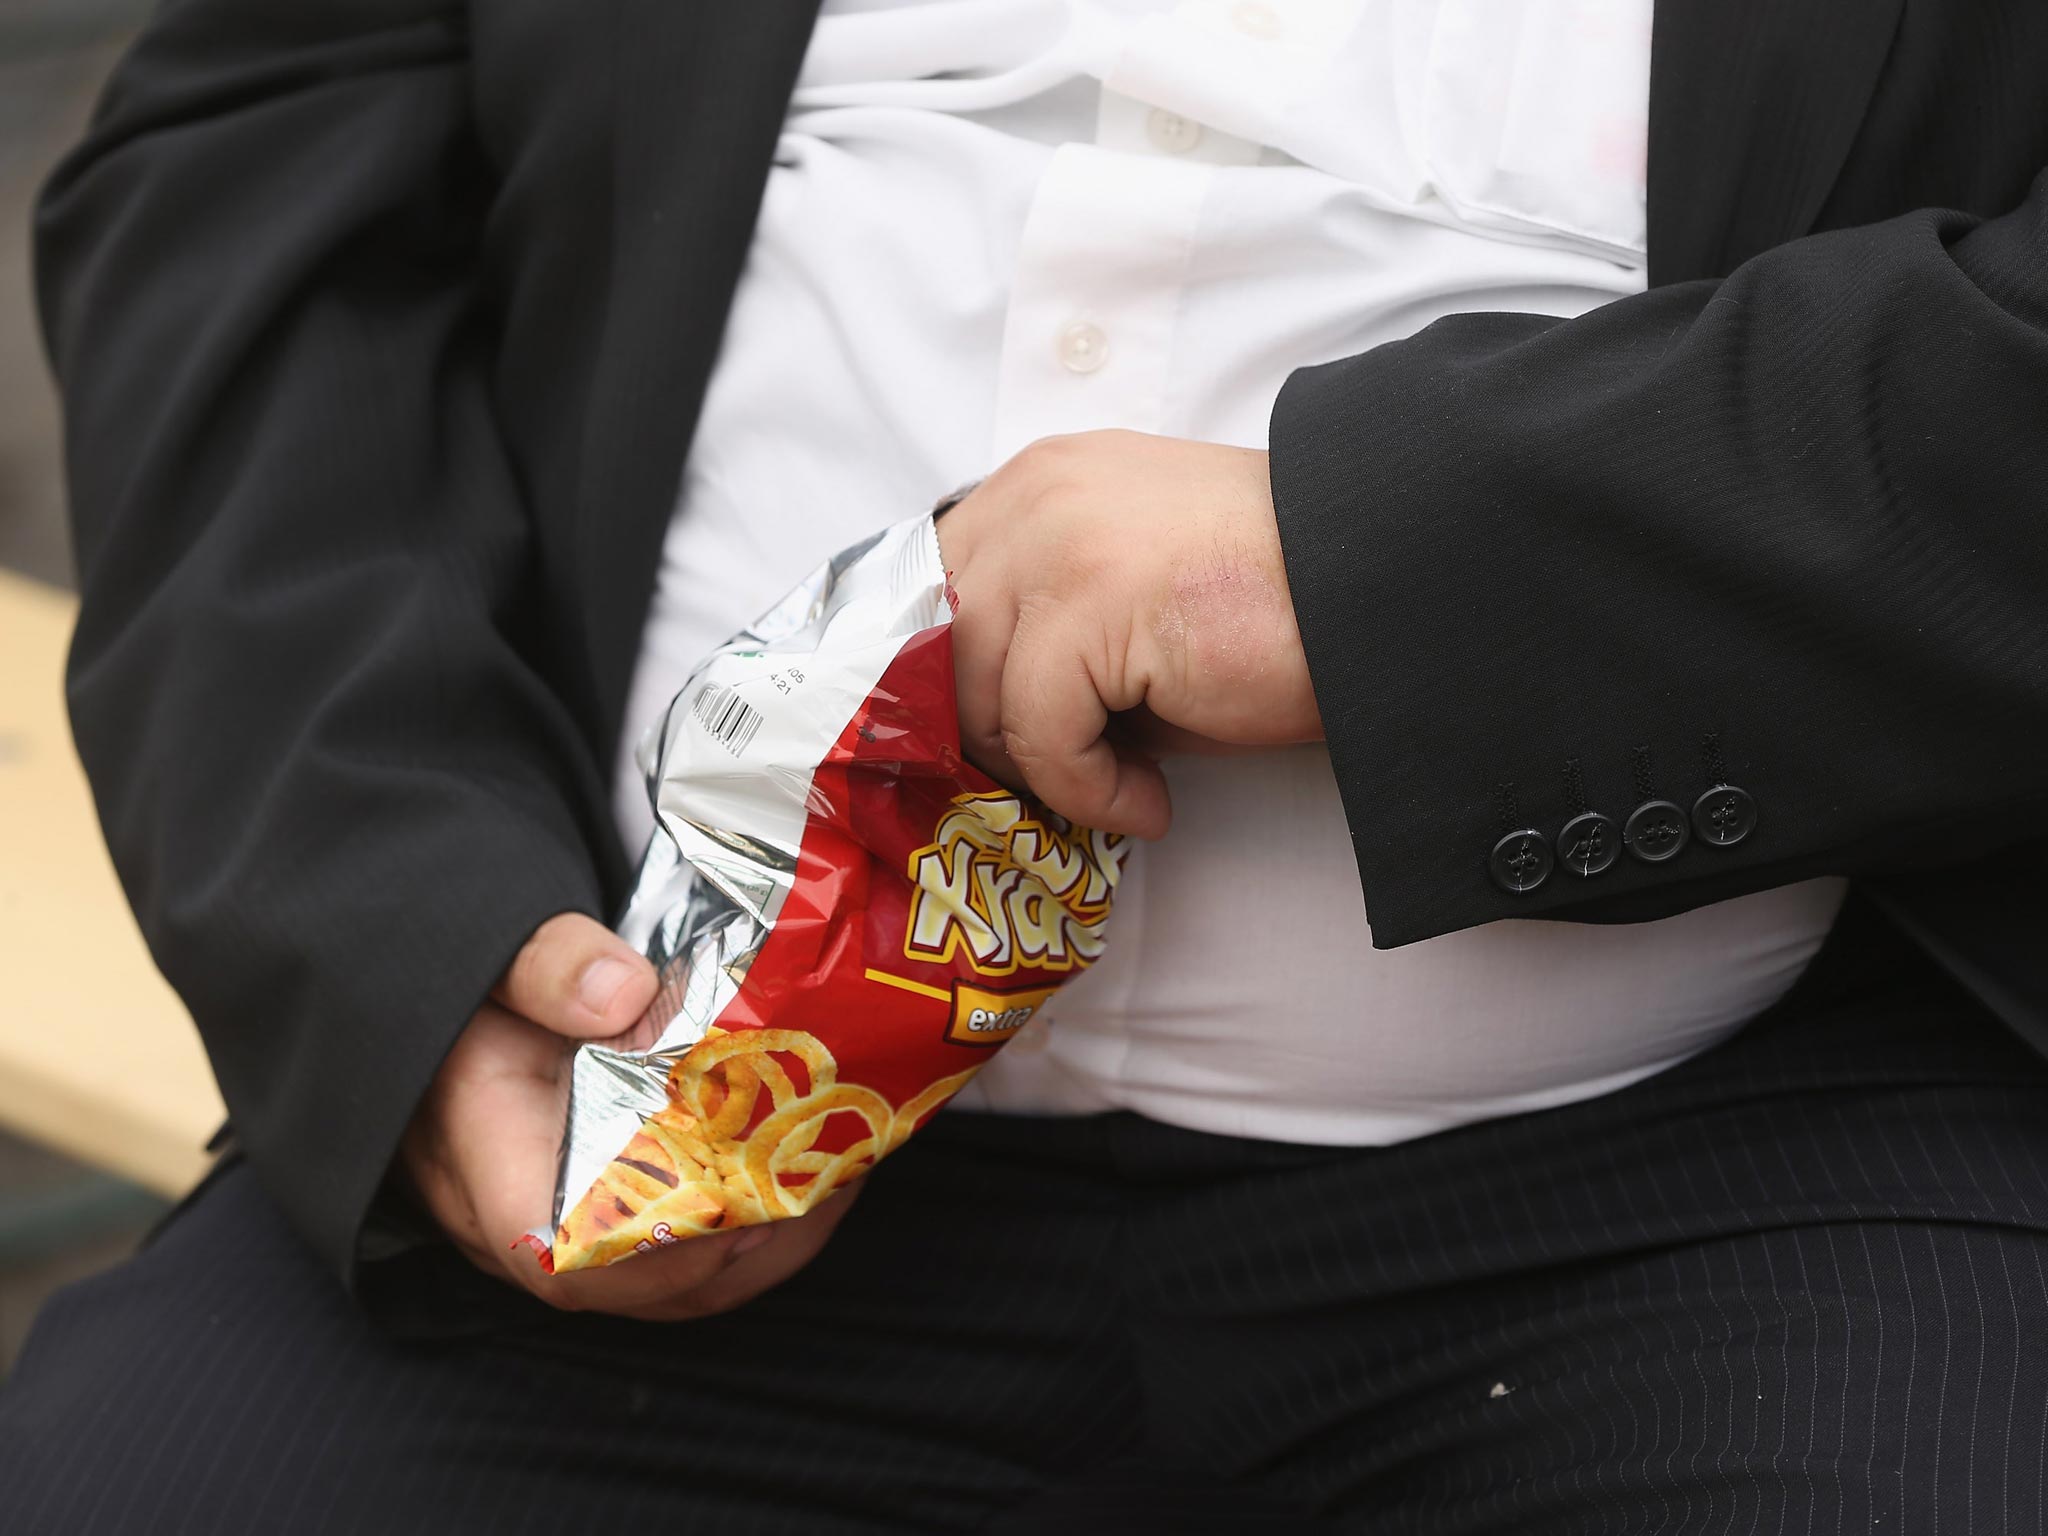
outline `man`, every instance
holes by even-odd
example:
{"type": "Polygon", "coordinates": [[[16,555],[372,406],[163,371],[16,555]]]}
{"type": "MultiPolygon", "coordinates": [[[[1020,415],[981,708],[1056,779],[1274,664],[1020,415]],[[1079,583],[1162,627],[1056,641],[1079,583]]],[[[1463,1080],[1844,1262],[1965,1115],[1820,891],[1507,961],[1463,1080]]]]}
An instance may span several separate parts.
{"type": "Polygon", "coordinates": [[[44,310],[66,390],[85,602],[70,681],[81,747],[143,928],[209,1039],[238,1154],[135,1263],[52,1304],[0,1409],[0,1464],[26,1530],[467,1528],[506,1521],[771,1531],[1248,1527],[1407,1530],[2035,1529],[2045,1517],[2048,1069],[2005,1027],[2040,1038],[2048,553],[2037,522],[2048,364],[2048,18],[2018,3],[1233,4],[748,7],[183,0],[151,24],[44,207],[44,310]],[[994,466],[939,525],[956,589],[963,742],[984,766],[1079,820],[1145,836],[1102,963],[862,1191],[804,1219],[565,1278],[539,1276],[510,1242],[545,1209],[569,1042],[616,1033],[647,1004],[654,978],[606,929],[644,813],[605,774],[690,661],[823,552],[994,466]]]}

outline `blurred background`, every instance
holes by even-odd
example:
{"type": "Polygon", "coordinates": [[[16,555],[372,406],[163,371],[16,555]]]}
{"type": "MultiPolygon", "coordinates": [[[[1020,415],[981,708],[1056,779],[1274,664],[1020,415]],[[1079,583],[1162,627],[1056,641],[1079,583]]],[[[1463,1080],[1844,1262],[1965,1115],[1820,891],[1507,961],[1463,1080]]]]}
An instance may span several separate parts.
{"type": "Polygon", "coordinates": [[[119,1260],[205,1165],[202,1145],[220,1111],[191,1026],[153,969],[118,892],[62,716],[60,667],[72,610],[56,405],[32,315],[29,237],[34,193],[51,166],[81,132],[101,82],[148,6],[145,0],[0,0],[0,979],[0,1342],[0,1378],[5,1376],[37,1307],[54,1287],[119,1260]]]}

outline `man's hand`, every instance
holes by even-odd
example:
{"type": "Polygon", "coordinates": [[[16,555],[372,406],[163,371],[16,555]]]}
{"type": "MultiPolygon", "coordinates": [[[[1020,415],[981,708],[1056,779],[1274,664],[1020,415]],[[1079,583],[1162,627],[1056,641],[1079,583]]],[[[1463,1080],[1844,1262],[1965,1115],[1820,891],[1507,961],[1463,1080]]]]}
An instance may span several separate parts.
{"type": "Polygon", "coordinates": [[[1270,493],[1265,452],[1110,430],[1044,439],[1019,452],[941,519],[937,532],[959,604],[954,629],[963,747],[978,766],[1080,824],[1146,837],[1163,835],[1170,817],[1167,788],[1151,752],[1318,741],[1323,733],[1291,604],[1270,493]]]}
{"type": "Polygon", "coordinates": [[[432,1216],[478,1267],[566,1310],[594,1310],[650,1320],[680,1320],[730,1309],[788,1278],[819,1252],[858,1192],[850,1186],[800,1218],[677,1243],[602,1269],[550,1277],[519,1236],[548,1222],[567,1105],[571,1054],[576,1040],[619,1038],[641,1018],[658,985],[651,965],[605,928],[581,914],[560,914],[538,928],[454,1046],[408,1129],[400,1159],[432,1216]]]}

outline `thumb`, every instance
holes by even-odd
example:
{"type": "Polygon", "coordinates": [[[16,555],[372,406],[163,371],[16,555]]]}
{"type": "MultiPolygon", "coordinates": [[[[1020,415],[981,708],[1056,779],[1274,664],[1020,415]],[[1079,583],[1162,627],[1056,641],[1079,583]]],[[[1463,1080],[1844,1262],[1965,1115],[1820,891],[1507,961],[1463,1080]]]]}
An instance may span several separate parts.
{"type": "Polygon", "coordinates": [[[563,912],[543,922],[528,939],[491,993],[494,999],[509,1010],[557,1034],[578,1039],[601,1039],[620,1034],[637,1021],[653,1000],[659,982],[651,964],[606,927],[581,913],[563,912]]]}

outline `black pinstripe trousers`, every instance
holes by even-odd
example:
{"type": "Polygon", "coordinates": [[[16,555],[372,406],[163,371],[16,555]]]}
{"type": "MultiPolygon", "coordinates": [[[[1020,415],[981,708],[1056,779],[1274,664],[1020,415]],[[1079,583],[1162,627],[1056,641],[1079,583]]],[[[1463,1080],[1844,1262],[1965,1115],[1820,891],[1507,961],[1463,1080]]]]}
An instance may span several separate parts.
{"type": "Polygon", "coordinates": [[[370,1327],[301,1249],[246,1173],[227,1174],[129,1265],[59,1294],[0,1398],[0,1529],[11,1533],[510,1532],[1360,1532],[2040,1533],[2048,1526],[2048,1067],[1858,913],[1795,995],[1720,1049],[1608,1098],[1374,1150],[1319,1149],[1196,1135],[1122,1115],[1067,1121],[948,1114],[881,1171],[822,1259],[784,1288],[727,1317],[664,1327],[552,1314],[494,1290],[467,1337],[407,1342],[370,1327]]]}

